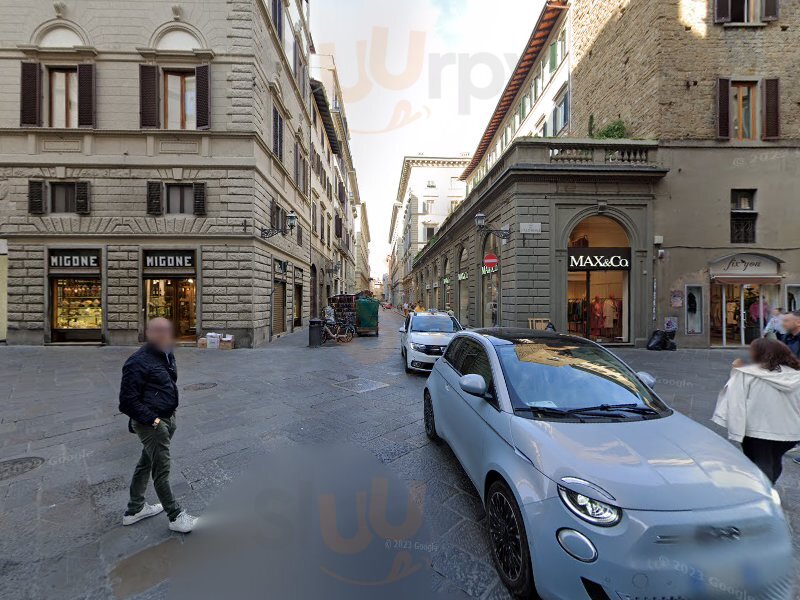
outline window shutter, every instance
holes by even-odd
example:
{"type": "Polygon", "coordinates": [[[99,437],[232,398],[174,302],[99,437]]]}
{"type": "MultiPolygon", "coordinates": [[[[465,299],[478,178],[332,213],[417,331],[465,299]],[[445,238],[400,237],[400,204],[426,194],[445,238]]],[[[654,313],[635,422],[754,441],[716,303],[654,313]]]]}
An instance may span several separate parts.
{"type": "Polygon", "coordinates": [[[30,214],[41,215],[45,213],[44,198],[44,181],[28,181],[28,211],[30,214]]]}
{"type": "Polygon", "coordinates": [[[303,231],[302,226],[298,225],[297,228],[297,241],[298,245],[302,245],[303,241],[303,231]]]}
{"type": "Polygon", "coordinates": [[[198,130],[206,130],[210,129],[211,110],[210,99],[210,66],[206,64],[198,66],[195,70],[196,84],[196,126],[198,130]]]}
{"type": "Polygon", "coordinates": [[[774,140],[780,138],[780,118],[779,114],[780,102],[780,92],[779,79],[765,79],[763,83],[763,140],[774,140]]]}
{"type": "Polygon", "coordinates": [[[193,185],[193,211],[195,216],[206,216],[206,183],[202,182],[195,182],[193,185]]]}
{"type": "Polygon", "coordinates": [[[762,0],[762,21],[767,22],[774,21],[778,20],[779,16],[779,0],[762,0]]]}
{"type": "Polygon", "coordinates": [[[76,182],[75,200],[76,198],[76,213],[80,215],[90,215],[90,201],[89,182],[84,181],[76,182]]]}
{"type": "Polygon", "coordinates": [[[151,215],[158,216],[163,214],[163,203],[162,199],[163,189],[161,182],[149,181],[151,182],[147,182],[147,214],[151,215]]]}
{"type": "Polygon", "coordinates": [[[718,82],[717,91],[717,137],[720,139],[730,139],[730,79],[719,78],[718,82]]]}
{"type": "Polygon", "coordinates": [[[283,119],[279,114],[278,125],[278,130],[279,150],[278,154],[281,161],[283,161],[284,153],[283,154],[284,148],[284,123],[283,119]]]}
{"type": "Polygon", "coordinates": [[[714,8],[715,12],[715,23],[726,23],[731,21],[731,0],[715,0],[715,4],[714,8]]]}
{"type": "Polygon", "coordinates": [[[271,199],[270,212],[270,228],[274,229],[278,227],[276,212],[277,207],[275,199],[271,199]]]}
{"type": "Polygon", "coordinates": [[[41,111],[42,77],[40,64],[33,62],[21,62],[20,90],[20,126],[41,126],[41,111]]]}
{"type": "Polygon", "coordinates": [[[141,64],[140,67],[140,128],[156,128],[160,127],[159,84],[159,70],[157,66],[141,64]]]}
{"type": "Polygon", "coordinates": [[[279,139],[278,126],[278,113],[277,108],[273,108],[273,116],[272,120],[273,136],[273,151],[277,156],[278,152],[278,143],[279,139]]]}
{"type": "Polygon", "coordinates": [[[78,88],[78,126],[83,127],[94,128],[96,124],[95,92],[96,88],[96,72],[94,64],[79,64],[77,68],[78,88]]]}

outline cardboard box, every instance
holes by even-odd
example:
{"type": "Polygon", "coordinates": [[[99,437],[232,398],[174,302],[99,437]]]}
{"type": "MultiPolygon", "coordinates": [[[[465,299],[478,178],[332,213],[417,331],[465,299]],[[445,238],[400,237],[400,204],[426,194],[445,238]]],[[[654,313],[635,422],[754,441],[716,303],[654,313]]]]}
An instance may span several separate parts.
{"type": "Polygon", "coordinates": [[[207,337],[207,349],[219,349],[220,345],[220,341],[221,339],[219,335],[212,335],[210,333],[207,337]]]}
{"type": "Polygon", "coordinates": [[[234,340],[232,339],[228,340],[222,339],[219,343],[219,349],[222,350],[230,350],[234,349],[234,340]]]}
{"type": "Polygon", "coordinates": [[[199,348],[206,349],[208,348],[207,339],[208,338],[202,337],[197,340],[197,347],[199,348]]]}

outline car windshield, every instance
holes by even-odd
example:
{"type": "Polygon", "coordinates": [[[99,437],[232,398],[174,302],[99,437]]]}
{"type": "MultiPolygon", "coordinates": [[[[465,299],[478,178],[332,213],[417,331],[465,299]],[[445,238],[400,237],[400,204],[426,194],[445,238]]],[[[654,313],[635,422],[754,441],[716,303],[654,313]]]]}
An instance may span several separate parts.
{"type": "Polygon", "coordinates": [[[571,340],[553,339],[533,339],[529,340],[516,340],[514,344],[503,345],[497,348],[512,403],[515,408],[540,409],[554,413],[561,411],[580,411],[597,407],[598,411],[613,411],[614,405],[631,412],[643,409],[661,414],[670,411],[628,368],[610,353],[599,347],[571,340]]]}
{"type": "Polygon", "coordinates": [[[412,320],[411,327],[411,331],[416,332],[436,332],[451,333],[460,329],[454,319],[447,315],[417,315],[412,320]]]}

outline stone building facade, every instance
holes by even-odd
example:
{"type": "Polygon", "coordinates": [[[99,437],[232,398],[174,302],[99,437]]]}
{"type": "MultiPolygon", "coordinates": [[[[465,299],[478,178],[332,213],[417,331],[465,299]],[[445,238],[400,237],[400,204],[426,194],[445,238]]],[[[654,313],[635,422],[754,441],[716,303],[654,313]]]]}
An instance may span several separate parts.
{"type": "Polygon", "coordinates": [[[259,345],[307,323],[311,310],[311,193],[312,99],[309,72],[310,51],[309,2],[194,0],[173,4],[155,1],[137,3],[74,1],[66,3],[38,3],[21,12],[15,2],[0,3],[0,76],[6,83],[0,92],[0,188],[8,191],[0,199],[0,235],[8,244],[8,343],[74,342],[133,344],[141,340],[147,319],[159,315],[175,320],[181,338],[189,343],[209,330],[234,334],[239,346],[259,345]],[[289,230],[289,215],[296,216],[297,226],[289,230]]]}
{"type": "Polygon", "coordinates": [[[470,162],[467,157],[444,157],[406,156],[403,161],[397,195],[392,211],[389,236],[391,251],[388,265],[390,278],[385,293],[389,302],[398,305],[408,302],[428,302],[427,296],[433,294],[433,289],[414,288],[411,275],[414,257],[435,235],[441,225],[447,217],[463,199],[465,194],[465,185],[459,178],[463,170],[470,162]]]}
{"type": "Polygon", "coordinates": [[[456,312],[471,325],[554,326],[605,343],[643,344],[653,329],[673,329],[681,347],[741,346],[760,335],[771,308],[797,309],[800,298],[800,247],[793,232],[800,223],[793,207],[792,188],[800,167],[797,84],[789,48],[796,46],[799,14],[797,2],[722,2],[611,0],[573,0],[547,3],[465,172],[468,194],[462,208],[445,220],[436,239],[415,257],[413,273],[415,285],[429,287],[453,279],[465,295],[456,312]],[[510,231],[506,239],[475,227],[477,213],[485,214],[488,229],[510,231]],[[486,254],[499,257],[499,268],[482,267],[486,254]]]}

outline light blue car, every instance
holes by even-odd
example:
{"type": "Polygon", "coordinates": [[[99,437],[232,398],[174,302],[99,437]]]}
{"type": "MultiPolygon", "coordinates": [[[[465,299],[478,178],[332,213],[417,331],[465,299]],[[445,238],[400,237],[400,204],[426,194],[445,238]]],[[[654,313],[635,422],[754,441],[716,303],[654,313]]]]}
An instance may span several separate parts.
{"type": "Polygon", "coordinates": [[[424,390],[425,431],[432,440],[446,439],[482,498],[487,513],[493,560],[504,583],[515,597],[573,600],[711,600],[719,598],[747,600],[791,600],[792,543],[778,494],[763,475],[737,448],[706,428],[666,406],[651,390],[655,380],[645,372],[637,374],[601,346],[581,338],[531,330],[488,329],[458,332],[434,367],[424,390]]]}

